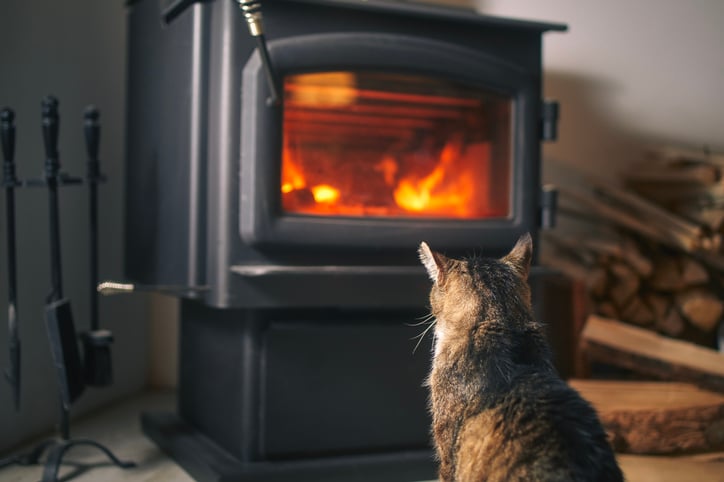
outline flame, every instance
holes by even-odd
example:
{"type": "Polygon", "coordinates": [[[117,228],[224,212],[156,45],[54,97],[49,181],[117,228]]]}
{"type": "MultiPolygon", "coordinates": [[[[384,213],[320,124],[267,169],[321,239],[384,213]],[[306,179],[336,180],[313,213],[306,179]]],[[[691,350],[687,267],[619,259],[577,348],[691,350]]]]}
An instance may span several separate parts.
{"type": "Polygon", "coordinates": [[[305,177],[299,165],[294,158],[292,151],[288,146],[285,146],[282,154],[282,176],[281,191],[285,194],[289,193],[295,190],[299,190],[306,187],[306,182],[305,177]]]}
{"type": "MultiPolygon", "coordinates": [[[[325,178],[321,177],[310,182],[290,149],[284,148],[281,191],[283,195],[285,209],[294,212],[325,215],[376,215],[395,216],[404,215],[470,218],[502,214],[493,212],[486,212],[490,186],[481,181],[488,172],[489,146],[485,144],[466,145],[458,139],[452,139],[444,146],[433,166],[427,173],[414,170],[404,176],[399,176],[401,161],[393,156],[384,156],[382,160],[372,165],[371,169],[380,179],[380,185],[387,186],[387,194],[379,194],[367,205],[346,201],[344,197],[351,198],[350,192],[341,187],[345,177],[338,179],[341,173],[333,173],[325,178]],[[479,208],[483,199],[484,209],[479,208]]],[[[370,183],[370,179],[347,179],[347,184],[356,184],[356,190],[364,192],[365,187],[370,183]]]]}
{"type": "Polygon", "coordinates": [[[460,141],[452,140],[446,144],[441,152],[439,161],[429,174],[419,179],[412,177],[402,179],[393,193],[397,205],[404,209],[418,213],[441,214],[453,214],[459,217],[468,217],[473,196],[473,186],[471,176],[466,172],[460,172],[460,166],[453,166],[454,161],[460,159],[462,154],[462,145],[460,141]]]}

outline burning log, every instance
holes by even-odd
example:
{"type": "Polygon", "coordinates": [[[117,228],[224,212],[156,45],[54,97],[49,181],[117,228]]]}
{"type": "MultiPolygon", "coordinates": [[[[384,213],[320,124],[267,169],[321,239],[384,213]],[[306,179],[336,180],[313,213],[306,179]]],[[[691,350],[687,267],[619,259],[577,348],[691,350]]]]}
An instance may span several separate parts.
{"type": "Polygon", "coordinates": [[[652,376],[660,379],[682,381],[720,392],[724,392],[724,354],[692,343],[671,339],[641,328],[634,327],[615,320],[592,315],[587,320],[581,335],[582,350],[590,359],[625,368],[640,374],[652,376]]]}
{"type": "Polygon", "coordinates": [[[569,384],[594,406],[617,452],[635,454],[678,454],[724,449],[724,395],[703,390],[691,384],[668,382],[648,382],[585,380],[571,380],[569,384]]]}

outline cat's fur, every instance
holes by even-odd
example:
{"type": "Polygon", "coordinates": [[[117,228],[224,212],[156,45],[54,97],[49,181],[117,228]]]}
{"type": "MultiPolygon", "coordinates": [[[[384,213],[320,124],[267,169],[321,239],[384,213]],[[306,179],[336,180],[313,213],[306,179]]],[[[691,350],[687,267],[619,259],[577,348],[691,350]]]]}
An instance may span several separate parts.
{"type": "Polygon", "coordinates": [[[622,481],[623,477],[595,411],[557,375],[542,324],[533,318],[529,286],[527,281],[532,254],[532,239],[527,234],[522,236],[510,253],[501,259],[473,258],[455,260],[434,252],[423,242],[418,252],[433,282],[430,299],[435,326],[434,356],[429,381],[434,440],[439,460],[439,475],[442,482],[515,481],[622,481]]]}

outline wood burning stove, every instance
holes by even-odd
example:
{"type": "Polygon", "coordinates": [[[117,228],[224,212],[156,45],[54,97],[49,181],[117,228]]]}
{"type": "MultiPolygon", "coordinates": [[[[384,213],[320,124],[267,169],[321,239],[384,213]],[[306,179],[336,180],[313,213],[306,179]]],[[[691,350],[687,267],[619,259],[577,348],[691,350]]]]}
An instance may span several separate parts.
{"type": "Polygon", "coordinates": [[[415,254],[421,240],[454,255],[478,248],[493,257],[506,253],[522,232],[536,233],[551,212],[540,182],[540,141],[555,130],[554,106],[541,100],[541,33],[565,26],[487,17],[465,10],[397,2],[342,0],[274,0],[263,4],[268,51],[281,96],[280,105],[269,105],[263,58],[245,30],[243,16],[232,0],[165,2],[138,0],[129,5],[129,58],[126,241],[126,272],[134,282],[182,286],[178,414],[145,414],[144,430],[197,478],[212,480],[411,480],[434,477],[423,383],[430,355],[423,348],[413,355],[415,328],[407,326],[426,311],[428,282],[415,254]],[[160,18],[171,9],[174,19],[164,25],[160,18]]]}

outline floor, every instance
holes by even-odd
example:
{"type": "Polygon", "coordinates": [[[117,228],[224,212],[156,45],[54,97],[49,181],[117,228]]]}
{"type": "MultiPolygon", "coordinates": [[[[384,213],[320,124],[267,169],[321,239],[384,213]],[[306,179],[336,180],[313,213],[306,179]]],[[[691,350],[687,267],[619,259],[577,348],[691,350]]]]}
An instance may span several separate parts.
{"type": "MultiPolygon", "coordinates": [[[[124,401],[74,422],[71,428],[75,437],[89,438],[104,444],[114,452],[118,458],[136,461],[137,467],[123,470],[111,465],[99,451],[82,447],[73,448],[67,455],[60,471],[60,479],[81,482],[128,481],[189,482],[193,480],[177,465],[142,434],[139,419],[142,411],[172,410],[174,406],[173,392],[148,392],[124,401]]],[[[676,458],[621,455],[619,460],[628,482],[678,482],[692,480],[699,482],[724,482],[724,453],[676,458]]],[[[35,482],[41,479],[43,467],[39,466],[10,466],[0,470],[0,479],[4,482],[35,482]]]]}
{"type": "MultiPolygon", "coordinates": [[[[192,478],[162,452],[142,434],[140,426],[140,413],[149,410],[171,410],[174,405],[174,395],[169,392],[149,392],[114,405],[98,413],[90,415],[74,422],[71,427],[71,433],[73,437],[89,438],[105,445],[120,459],[133,461],[138,465],[134,468],[122,470],[112,465],[98,450],[84,447],[75,447],[67,452],[59,476],[60,481],[71,477],[74,482],[134,481],[175,482],[193,482],[192,478]]],[[[36,482],[42,478],[43,466],[11,466],[0,470],[0,479],[4,482],[36,482]]]]}

